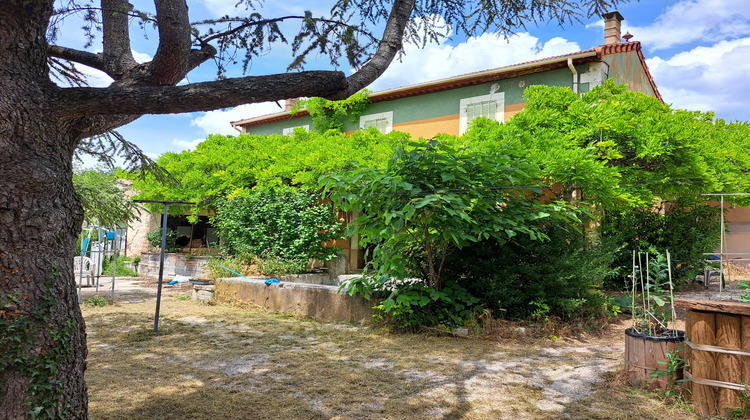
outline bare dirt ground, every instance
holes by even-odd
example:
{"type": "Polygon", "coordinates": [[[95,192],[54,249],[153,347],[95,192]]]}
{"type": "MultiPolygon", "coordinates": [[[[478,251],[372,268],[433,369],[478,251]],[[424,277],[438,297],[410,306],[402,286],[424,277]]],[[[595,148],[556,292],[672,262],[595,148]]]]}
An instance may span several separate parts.
{"type": "MultiPolygon", "coordinates": [[[[625,318],[601,334],[555,340],[547,338],[486,339],[400,334],[342,324],[327,324],[286,314],[268,314],[255,309],[194,303],[189,299],[190,285],[164,288],[159,334],[152,334],[156,283],[117,278],[115,304],[101,307],[83,306],[88,331],[90,412],[91,419],[279,419],[440,419],[571,418],[654,419],[697,418],[686,404],[669,404],[656,393],[627,386],[622,375],[624,338],[622,331],[629,326],[625,318]]],[[[718,290],[697,287],[683,295],[698,298],[718,298],[737,291],[718,294],[718,290]]]]}

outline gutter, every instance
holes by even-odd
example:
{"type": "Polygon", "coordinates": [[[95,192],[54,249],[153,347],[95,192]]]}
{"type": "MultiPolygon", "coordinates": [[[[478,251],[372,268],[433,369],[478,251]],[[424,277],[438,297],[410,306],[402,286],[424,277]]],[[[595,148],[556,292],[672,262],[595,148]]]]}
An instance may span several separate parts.
{"type": "Polygon", "coordinates": [[[578,74],[573,63],[572,58],[569,57],[567,60],[567,64],[569,69],[570,69],[573,74],[573,90],[575,94],[578,94],[578,87],[579,83],[578,80],[578,74]]]}

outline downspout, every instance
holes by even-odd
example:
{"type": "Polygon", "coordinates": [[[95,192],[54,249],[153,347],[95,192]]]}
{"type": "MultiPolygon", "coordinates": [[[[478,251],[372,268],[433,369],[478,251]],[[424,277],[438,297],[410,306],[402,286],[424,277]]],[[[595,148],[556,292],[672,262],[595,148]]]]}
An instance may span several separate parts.
{"type": "Polygon", "coordinates": [[[572,58],[569,57],[567,60],[567,64],[569,68],[573,74],[573,90],[575,94],[578,94],[578,74],[573,63],[572,58]]]}

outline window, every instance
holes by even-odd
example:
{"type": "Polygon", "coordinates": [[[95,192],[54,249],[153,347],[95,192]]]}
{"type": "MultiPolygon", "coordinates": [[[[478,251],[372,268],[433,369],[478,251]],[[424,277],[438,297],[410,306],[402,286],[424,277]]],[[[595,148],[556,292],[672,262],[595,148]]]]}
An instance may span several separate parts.
{"type": "Polygon", "coordinates": [[[301,128],[305,130],[305,131],[309,131],[309,125],[303,125],[301,126],[300,126],[285,128],[282,130],[282,134],[287,136],[291,136],[296,128],[301,128]]]}
{"type": "Polygon", "coordinates": [[[464,134],[468,129],[472,121],[477,118],[483,117],[503,123],[504,119],[504,92],[493,93],[493,94],[461,99],[460,104],[459,134],[464,134]]]}
{"type": "Polygon", "coordinates": [[[366,129],[370,127],[374,127],[380,132],[384,134],[388,134],[392,131],[393,121],[393,112],[391,111],[381,113],[362,116],[360,119],[360,129],[366,129]]]}

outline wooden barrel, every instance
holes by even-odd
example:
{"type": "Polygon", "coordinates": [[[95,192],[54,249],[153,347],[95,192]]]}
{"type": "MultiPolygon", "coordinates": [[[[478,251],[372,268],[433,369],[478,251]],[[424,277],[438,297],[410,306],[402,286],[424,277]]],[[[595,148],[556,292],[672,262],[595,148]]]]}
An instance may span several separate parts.
{"type": "Polygon", "coordinates": [[[687,345],[685,377],[690,379],[691,397],[696,412],[704,416],[727,415],[732,408],[741,407],[739,396],[746,392],[746,388],[743,384],[750,384],[750,305],[737,302],[676,299],[674,305],[687,308],[685,345],[687,345]]]}
{"type": "MultiPolygon", "coordinates": [[[[625,350],[626,372],[632,384],[637,384],[654,381],[663,389],[667,388],[669,382],[667,376],[660,376],[653,380],[651,374],[656,371],[666,371],[668,366],[658,361],[668,361],[667,353],[671,351],[676,352],[681,355],[682,346],[678,345],[684,340],[684,331],[669,331],[661,336],[653,336],[641,334],[630,328],[625,331],[626,335],[625,350]]],[[[677,372],[674,379],[677,380],[682,378],[681,372],[677,372]]]]}

